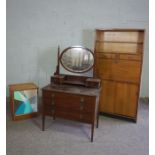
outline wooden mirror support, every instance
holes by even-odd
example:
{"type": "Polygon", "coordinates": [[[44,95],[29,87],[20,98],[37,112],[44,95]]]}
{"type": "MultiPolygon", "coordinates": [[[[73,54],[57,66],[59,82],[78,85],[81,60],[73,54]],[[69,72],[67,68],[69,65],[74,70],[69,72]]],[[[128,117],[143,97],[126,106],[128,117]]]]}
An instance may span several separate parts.
{"type": "Polygon", "coordinates": [[[60,74],[60,65],[68,71],[72,72],[73,73],[84,73],[90,71],[94,66],[94,56],[93,52],[89,49],[81,46],[75,46],[69,47],[65,49],[60,53],[60,48],[58,45],[57,63],[56,70],[53,76],[51,76],[51,82],[57,84],[64,84],[81,85],[87,87],[95,88],[99,88],[101,83],[100,79],[99,79],[92,77],[82,76],[72,75],[60,74]],[[65,59],[67,60],[64,60],[65,59]]]}

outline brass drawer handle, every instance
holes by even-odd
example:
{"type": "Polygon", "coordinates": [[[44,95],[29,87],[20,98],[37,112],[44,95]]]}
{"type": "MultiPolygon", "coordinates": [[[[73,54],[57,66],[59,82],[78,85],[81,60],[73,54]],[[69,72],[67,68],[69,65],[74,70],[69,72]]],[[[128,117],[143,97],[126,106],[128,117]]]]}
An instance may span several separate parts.
{"type": "Polygon", "coordinates": [[[84,98],[82,96],[80,99],[80,102],[84,102],[84,98]]]}
{"type": "Polygon", "coordinates": [[[84,98],[82,96],[80,99],[80,109],[83,110],[84,108],[84,98]]]}

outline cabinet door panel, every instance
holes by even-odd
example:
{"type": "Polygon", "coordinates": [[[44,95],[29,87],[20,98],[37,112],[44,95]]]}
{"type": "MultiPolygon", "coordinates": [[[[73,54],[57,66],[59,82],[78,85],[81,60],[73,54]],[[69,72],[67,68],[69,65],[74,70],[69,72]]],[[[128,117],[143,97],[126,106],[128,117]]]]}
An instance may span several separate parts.
{"type": "Polygon", "coordinates": [[[136,116],[137,104],[137,100],[138,96],[137,91],[138,93],[138,85],[122,83],[116,83],[116,92],[115,105],[114,110],[115,108],[115,114],[126,115],[124,116],[134,117],[136,116]]]}
{"type": "Polygon", "coordinates": [[[109,79],[119,81],[134,82],[139,83],[140,72],[141,64],[140,62],[136,61],[119,60],[115,59],[98,59],[98,65],[97,63],[99,77],[103,79],[109,79]]]}
{"type": "Polygon", "coordinates": [[[114,82],[103,80],[102,83],[102,91],[100,95],[100,112],[114,113],[114,106],[115,100],[114,102],[115,94],[115,82],[114,82]]]}

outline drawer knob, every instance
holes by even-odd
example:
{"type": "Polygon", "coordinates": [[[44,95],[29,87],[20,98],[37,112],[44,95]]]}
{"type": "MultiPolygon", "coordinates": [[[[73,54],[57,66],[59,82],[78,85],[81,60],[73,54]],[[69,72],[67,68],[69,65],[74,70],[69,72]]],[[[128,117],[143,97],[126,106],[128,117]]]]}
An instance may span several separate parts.
{"type": "Polygon", "coordinates": [[[80,99],[80,102],[84,102],[84,98],[82,96],[80,99]]]}
{"type": "Polygon", "coordinates": [[[80,99],[80,109],[83,110],[84,108],[84,98],[82,96],[80,99]]]}

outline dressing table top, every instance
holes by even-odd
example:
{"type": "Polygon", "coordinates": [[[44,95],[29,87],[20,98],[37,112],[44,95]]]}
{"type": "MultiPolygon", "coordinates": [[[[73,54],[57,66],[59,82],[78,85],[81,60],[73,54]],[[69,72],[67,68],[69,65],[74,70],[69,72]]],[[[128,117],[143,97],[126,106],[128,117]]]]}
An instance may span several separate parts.
{"type": "Polygon", "coordinates": [[[83,95],[94,96],[98,96],[101,90],[101,88],[90,88],[82,86],[76,85],[60,84],[62,85],[52,83],[48,85],[43,88],[43,90],[52,91],[61,92],[75,94],[83,95]]]}

